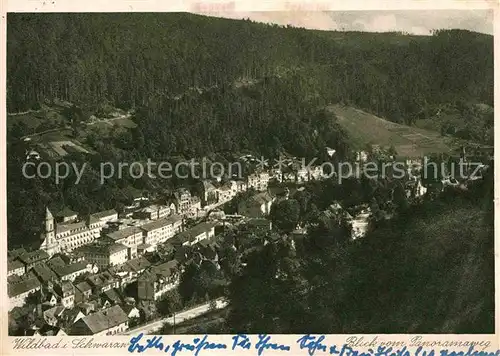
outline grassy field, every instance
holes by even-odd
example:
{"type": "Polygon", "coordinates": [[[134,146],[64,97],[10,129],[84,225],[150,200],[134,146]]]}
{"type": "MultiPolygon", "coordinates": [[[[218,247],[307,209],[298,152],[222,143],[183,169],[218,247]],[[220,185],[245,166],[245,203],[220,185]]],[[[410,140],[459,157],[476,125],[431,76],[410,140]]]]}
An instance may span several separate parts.
{"type": "Polygon", "coordinates": [[[112,108],[115,117],[103,118],[98,118],[95,122],[89,121],[81,125],[78,129],[78,141],[75,140],[69,119],[62,115],[62,108],[56,105],[48,106],[44,104],[40,110],[31,110],[23,113],[11,114],[7,115],[7,130],[9,130],[18,122],[22,122],[27,126],[26,135],[30,140],[28,144],[31,148],[50,158],[58,158],[60,155],[56,146],[61,146],[56,142],[69,142],[69,145],[82,152],[94,153],[94,151],[89,147],[85,145],[86,138],[90,133],[102,138],[111,138],[137,126],[133,119],[120,109],[112,108]]]}
{"type": "Polygon", "coordinates": [[[383,119],[374,115],[352,107],[337,105],[332,105],[327,108],[338,117],[339,124],[346,130],[355,147],[363,150],[367,144],[377,144],[383,147],[387,147],[394,146],[399,156],[413,158],[420,157],[434,153],[448,153],[457,148],[459,144],[456,139],[441,136],[439,132],[394,123],[383,119]]]}

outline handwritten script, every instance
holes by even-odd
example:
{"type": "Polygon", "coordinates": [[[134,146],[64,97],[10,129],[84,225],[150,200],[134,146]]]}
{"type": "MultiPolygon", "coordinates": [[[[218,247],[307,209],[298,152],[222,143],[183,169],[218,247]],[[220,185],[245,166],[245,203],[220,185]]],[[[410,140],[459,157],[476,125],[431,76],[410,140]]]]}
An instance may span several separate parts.
{"type": "Polygon", "coordinates": [[[442,348],[438,350],[421,346],[409,348],[405,346],[398,348],[370,343],[364,343],[363,346],[369,346],[361,351],[355,347],[357,343],[348,341],[348,344],[340,345],[327,344],[325,335],[316,335],[306,334],[289,344],[282,344],[273,340],[272,335],[265,334],[253,335],[240,334],[232,336],[232,342],[224,343],[210,341],[208,335],[193,338],[191,342],[178,340],[172,343],[167,343],[162,336],[146,336],[141,333],[130,340],[128,351],[132,353],[142,353],[146,351],[157,351],[171,356],[190,355],[198,356],[205,352],[211,355],[218,350],[235,351],[234,355],[243,350],[255,352],[256,356],[262,356],[267,352],[271,354],[282,353],[292,355],[298,354],[292,351],[298,349],[310,356],[318,355],[353,356],[500,356],[500,350],[493,352],[476,350],[476,345],[472,344],[458,352],[456,348],[452,349],[442,348]]]}

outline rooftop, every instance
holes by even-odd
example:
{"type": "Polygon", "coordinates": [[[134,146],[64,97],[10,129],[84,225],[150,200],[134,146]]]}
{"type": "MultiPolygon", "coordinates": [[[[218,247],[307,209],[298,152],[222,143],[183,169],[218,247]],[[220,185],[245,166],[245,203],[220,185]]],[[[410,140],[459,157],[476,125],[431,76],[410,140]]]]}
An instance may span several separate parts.
{"type": "Polygon", "coordinates": [[[118,304],[109,308],[97,312],[89,315],[81,319],[81,320],[89,329],[93,334],[95,334],[119,325],[124,323],[128,321],[128,317],[118,304]]]}
{"type": "Polygon", "coordinates": [[[20,248],[16,249],[8,251],[8,257],[12,259],[14,259],[18,257],[23,254],[25,254],[27,253],[25,249],[23,248],[20,248]]]}
{"type": "Polygon", "coordinates": [[[135,272],[138,272],[143,270],[151,266],[151,264],[148,260],[143,257],[138,257],[140,258],[133,259],[126,262],[125,266],[126,266],[131,270],[135,272]]]}
{"type": "Polygon", "coordinates": [[[120,303],[122,302],[122,298],[115,288],[107,290],[103,293],[106,298],[111,301],[116,303],[120,303]]]}
{"type": "Polygon", "coordinates": [[[74,293],[74,290],[75,288],[71,281],[62,281],[61,285],[60,286],[61,291],[64,293],[70,292],[74,293]]]}
{"type": "Polygon", "coordinates": [[[92,288],[88,282],[84,281],[77,284],[76,287],[80,292],[85,292],[91,290],[92,288]]]}
{"type": "Polygon", "coordinates": [[[20,268],[24,268],[25,267],[23,263],[17,260],[10,260],[12,261],[8,261],[8,272],[13,271],[20,268]]]}
{"type": "Polygon", "coordinates": [[[127,227],[107,234],[108,237],[116,241],[116,240],[120,240],[128,237],[142,232],[139,228],[135,226],[130,226],[132,227],[127,227]]]}
{"type": "Polygon", "coordinates": [[[87,278],[87,280],[91,285],[98,286],[105,284],[109,284],[114,282],[115,280],[113,276],[108,272],[105,271],[101,273],[96,275],[92,275],[87,278]]]}
{"type": "Polygon", "coordinates": [[[152,245],[147,243],[142,243],[138,245],[137,248],[139,250],[145,250],[151,247],[152,247],[152,245]]]}
{"type": "Polygon", "coordinates": [[[133,309],[137,309],[136,308],[134,305],[126,304],[122,304],[121,307],[124,312],[128,315],[133,309]]]}
{"type": "Polygon", "coordinates": [[[54,317],[56,318],[60,317],[63,313],[65,309],[63,306],[53,306],[55,307],[46,310],[43,314],[47,317],[54,318],[54,317]]]}
{"type": "Polygon", "coordinates": [[[169,261],[160,265],[155,266],[151,267],[151,270],[150,270],[153,274],[160,275],[164,277],[168,277],[174,273],[171,272],[173,272],[177,269],[179,265],[178,261],[174,259],[174,260],[169,261]]]}
{"type": "Polygon", "coordinates": [[[60,278],[69,275],[73,274],[73,273],[81,271],[86,270],[87,267],[85,263],[79,262],[64,266],[58,266],[52,267],[52,269],[60,278]]]}
{"type": "Polygon", "coordinates": [[[116,214],[119,214],[113,209],[109,210],[105,210],[107,211],[98,212],[93,214],[90,214],[89,219],[90,223],[94,223],[104,218],[106,218],[116,214]]]}
{"type": "Polygon", "coordinates": [[[127,247],[124,245],[119,243],[115,243],[107,246],[107,247],[109,254],[112,254],[120,252],[124,250],[127,250],[127,247]]]}
{"type": "Polygon", "coordinates": [[[198,236],[203,233],[205,233],[212,229],[216,226],[216,224],[207,222],[203,222],[203,223],[198,224],[191,228],[183,232],[181,232],[173,238],[182,243],[188,241],[192,241],[198,236]]]}
{"type": "Polygon", "coordinates": [[[23,254],[18,257],[20,261],[24,263],[24,264],[28,264],[43,260],[49,258],[49,255],[43,250],[37,250],[35,251],[23,254]]]}
{"type": "Polygon", "coordinates": [[[32,270],[37,277],[43,282],[41,283],[45,283],[52,280],[57,280],[58,278],[56,274],[44,263],[42,263],[34,266],[32,270]]]}
{"type": "Polygon", "coordinates": [[[41,286],[40,281],[36,278],[31,278],[21,282],[13,284],[8,284],[8,293],[9,297],[15,297],[24,293],[34,290],[35,288],[39,288],[41,286]]]}
{"type": "Polygon", "coordinates": [[[52,258],[46,262],[47,266],[53,269],[58,268],[66,267],[66,263],[65,262],[62,258],[58,256],[59,257],[52,258]]]}
{"type": "Polygon", "coordinates": [[[80,222],[71,223],[59,224],[56,225],[56,234],[60,234],[69,231],[74,231],[78,230],[82,231],[84,230],[88,230],[88,228],[85,222],[84,221],[80,221],[80,222]]]}
{"type": "Polygon", "coordinates": [[[95,243],[93,244],[85,245],[80,247],[75,250],[75,252],[79,252],[88,253],[99,255],[107,255],[116,253],[127,249],[127,247],[120,243],[95,243]]]}
{"type": "Polygon", "coordinates": [[[146,231],[152,231],[165,226],[173,224],[179,221],[182,221],[182,217],[179,215],[175,215],[159,219],[145,224],[141,226],[141,230],[142,229],[146,231]]]}

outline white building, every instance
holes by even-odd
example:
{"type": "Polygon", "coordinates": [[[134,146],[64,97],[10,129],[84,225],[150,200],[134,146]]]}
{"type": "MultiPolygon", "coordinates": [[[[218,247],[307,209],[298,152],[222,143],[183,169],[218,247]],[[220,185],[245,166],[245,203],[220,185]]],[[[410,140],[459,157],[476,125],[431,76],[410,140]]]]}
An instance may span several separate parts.
{"type": "Polygon", "coordinates": [[[352,226],[352,239],[356,239],[359,238],[364,237],[368,229],[369,223],[370,213],[370,209],[368,208],[363,210],[357,215],[354,218],[351,222],[352,226]]]}
{"type": "Polygon", "coordinates": [[[171,209],[169,206],[159,205],[151,205],[147,207],[145,207],[137,211],[133,212],[133,218],[138,219],[146,219],[153,220],[160,219],[166,217],[171,214],[171,209]]]}
{"type": "Polygon", "coordinates": [[[249,188],[253,188],[259,191],[263,191],[267,190],[268,184],[269,184],[270,176],[268,172],[262,171],[261,172],[257,172],[249,175],[247,178],[247,187],[249,188]]]}
{"type": "Polygon", "coordinates": [[[70,335],[84,335],[107,336],[119,334],[127,330],[128,330],[128,316],[118,304],[111,307],[91,314],[77,321],[73,326],[70,335]]]}
{"type": "Polygon", "coordinates": [[[78,252],[84,256],[84,258],[88,263],[97,265],[100,269],[104,269],[110,266],[120,265],[124,263],[128,260],[128,249],[125,245],[117,243],[95,243],[97,244],[87,245],[82,247],[78,249],[78,252]]]}
{"type": "Polygon", "coordinates": [[[269,214],[274,199],[269,193],[265,192],[260,192],[239,203],[238,208],[238,214],[245,216],[250,217],[256,218],[265,216],[269,214]]]}
{"type": "Polygon", "coordinates": [[[16,307],[22,307],[24,304],[26,299],[31,293],[35,293],[41,289],[40,281],[36,278],[31,278],[24,281],[16,283],[9,283],[8,285],[9,307],[9,311],[16,307]]]}
{"type": "Polygon", "coordinates": [[[110,239],[115,243],[121,244],[127,247],[128,251],[128,259],[133,259],[137,257],[137,248],[143,241],[143,231],[138,227],[134,226],[130,226],[113,232],[107,233],[105,236],[110,239]]]}
{"type": "Polygon", "coordinates": [[[178,232],[182,229],[182,217],[179,215],[174,215],[165,218],[150,222],[141,226],[140,228],[143,234],[143,238],[142,243],[147,244],[153,246],[163,243],[171,238],[178,232]]]}
{"type": "Polygon", "coordinates": [[[70,221],[56,224],[53,215],[47,207],[45,219],[45,229],[41,236],[42,243],[40,249],[46,251],[51,256],[57,253],[69,252],[79,247],[91,243],[100,236],[101,230],[108,221],[116,220],[118,216],[117,212],[113,210],[103,212],[90,215],[88,221],[76,221],[73,215],[70,221]]]}

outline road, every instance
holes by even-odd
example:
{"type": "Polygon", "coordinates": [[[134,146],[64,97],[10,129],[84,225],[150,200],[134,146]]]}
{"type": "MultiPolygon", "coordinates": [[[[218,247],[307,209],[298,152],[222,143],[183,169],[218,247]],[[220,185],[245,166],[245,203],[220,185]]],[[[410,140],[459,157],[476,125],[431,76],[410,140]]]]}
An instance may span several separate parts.
{"type": "MultiPolygon", "coordinates": [[[[46,130],[41,132],[36,132],[32,134],[26,135],[20,138],[22,141],[26,138],[31,138],[36,136],[40,136],[49,133],[62,131],[71,130],[70,126],[66,127],[62,127],[51,129],[46,130]]],[[[125,114],[120,116],[107,119],[102,119],[97,121],[91,122],[86,122],[85,125],[89,126],[101,122],[108,122],[108,123],[114,120],[124,119],[131,118],[131,114],[125,114]]],[[[10,115],[21,115],[26,113],[16,113],[14,114],[7,114],[10,115]]],[[[35,112],[37,111],[33,111],[31,112],[35,112]]],[[[28,113],[30,112],[25,112],[28,113]]]]}
{"type": "MultiPolygon", "coordinates": [[[[148,334],[152,334],[160,329],[166,322],[170,324],[174,324],[174,316],[166,318],[144,325],[142,325],[136,328],[126,331],[123,335],[139,334],[141,333],[148,334]]],[[[176,324],[180,323],[187,320],[192,319],[199,316],[209,312],[210,308],[210,303],[205,303],[194,308],[180,312],[175,315],[175,320],[176,324]]],[[[222,309],[227,307],[228,303],[221,298],[216,300],[216,309],[222,309]]]]}
{"type": "Polygon", "coordinates": [[[8,116],[18,116],[33,113],[38,113],[42,111],[43,110],[35,110],[31,109],[23,112],[7,113],[8,116]]]}

